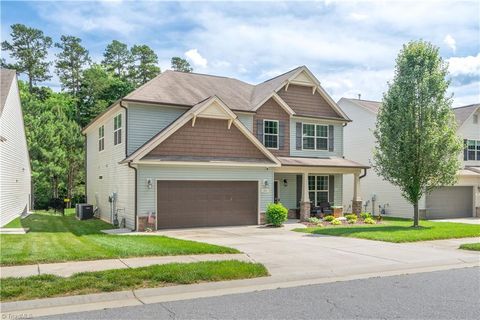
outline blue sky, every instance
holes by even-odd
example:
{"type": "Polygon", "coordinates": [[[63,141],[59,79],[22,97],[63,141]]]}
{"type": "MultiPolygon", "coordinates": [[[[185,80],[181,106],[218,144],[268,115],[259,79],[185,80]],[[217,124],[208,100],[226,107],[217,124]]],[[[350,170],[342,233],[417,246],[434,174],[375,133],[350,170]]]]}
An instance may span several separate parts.
{"type": "MultiPolygon", "coordinates": [[[[129,44],[147,44],[156,51],[162,71],[169,68],[169,61],[172,56],[186,57],[197,72],[235,77],[251,83],[257,83],[300,65],[306,65],[313,71],[327,91],[337,100],[342,96],[355,97],[360,93],[364,99],[380,100],[388,81],[392,79],[395,58],[404,43],[414,39],[429,40],[440,48],[441,55],[450,63],[451,91],[454,95],[454,107],[480,102],[480,1],[344,1],[288,2],[197,2],[123,1],[118,0],[103,2],[85,1],[77,2],[69,1],[1,2],[1,40],[9,39],[10,24],[21,23],[40,29],[57,41],[62,34],[79,36],[95,61],[100,61],[105,46],[114,39],[129,44]]],[[[54,77],[47,85],[59,89],[58,79],[54,77]]],[[[53,59],[57,49],[51,49],[50,55],[53,59]]]]}

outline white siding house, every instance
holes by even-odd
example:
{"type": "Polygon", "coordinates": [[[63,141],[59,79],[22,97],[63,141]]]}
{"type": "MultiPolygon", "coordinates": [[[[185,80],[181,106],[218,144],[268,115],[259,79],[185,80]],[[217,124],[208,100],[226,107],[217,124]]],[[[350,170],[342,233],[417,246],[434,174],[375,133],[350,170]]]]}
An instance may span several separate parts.
{"type": "Polygon", "coordinates": [[[31,196],[31,173],[30,162],[26,139],[18,86],[15,70],[1,69],[0,106],[0,225],[3,226],[20,215],[26,213],[30,210],[31,196]]]}
{"type": "MultiPolygon", "coordinates": [[[[422,216],[428,218],[475,217],[477,209],[480,205],[480,197],[479,193],[480,183],[480,142],[479,147],[478,159],[476,150],[472,151],[471,155],[475,154],[475,160],[464,160],[464,154],[459,155],[463,164],[458,173],[458,180],[456,186],[442,187],[423,197],[419,203],[419,208],[422,216]]],[[[372,165],[375,142],[373,131],[375,127],[377,114],[381,105],[379,102],[354,99],[341,98],[338,104],[353,122],[344,128],[344,152],[346,157],[355,161],[372,165]]],[[[399,188],[383,180],[373,169],[368,171],[367,175],[361,179],[362,183],[361,191],[362,199],[367,211],[379,212],[379,206],[385,209],[387,215],[402,217],[413,217],[413,206],[403,198],[399,188]]],[[[479,105],[454,109],[458,126],[458,133],[461,138],[473,141],[480,141],[480,134],[478,121],[479,105]]],[[[350,175],[344,175],[344,185],[352,184],[350,175]]],[[[344,199],[350,199],[352,190],[344,189],[344,199]]]]}

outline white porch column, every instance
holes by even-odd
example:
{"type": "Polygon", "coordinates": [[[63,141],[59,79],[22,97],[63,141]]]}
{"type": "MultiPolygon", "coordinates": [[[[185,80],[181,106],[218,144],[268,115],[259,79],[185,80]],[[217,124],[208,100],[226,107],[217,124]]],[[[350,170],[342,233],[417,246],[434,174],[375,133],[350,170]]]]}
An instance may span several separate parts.
{"type": "Polygon", "coordinates": [[[306,221],[310,216],[310,203],[308,185],[308,173],[303,173],[302,180],[302,194],[300,204],[300,220],[302,221],[306,221]]]}
{"type": "Polygon", "coordinates": [[[354,191],[353,189],[352,209],[352,213],[359,214],[360,214],[362,207],[362,203],[360,185],[360,172],[356,172],[358,173],[354,173],[354,179],[353,184],[354,191]]]}
{"type": "Polygon", "coordinates": [[[303,173],[302,180],[302,202],[310,202],[308,188],[308,173],[303,173]]]}

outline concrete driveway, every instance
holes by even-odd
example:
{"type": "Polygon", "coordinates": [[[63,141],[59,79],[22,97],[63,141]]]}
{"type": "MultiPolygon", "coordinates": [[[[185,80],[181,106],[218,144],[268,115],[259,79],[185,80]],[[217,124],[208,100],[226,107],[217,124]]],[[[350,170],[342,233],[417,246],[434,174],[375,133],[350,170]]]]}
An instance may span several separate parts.
{"type": "Polygon", "coordinates": [[[477,252],[458,250],[458,244],[479,241],[480,239],[443,240],[437,245],[436,241],[418,243],[400,244],[358,239],[306,234],[290,231],[296,227],[304,227],[300,224],[290,223],[282,228],[267,228],[259,226],[201,228],[191,229],[167,230],[157,232],[171,237],[204,242],[236,248],[250,256],[255,261],[263,263],[268,269],[273,277],[279,277],[283,281],[289,281],[328,277],[356,275],[370,273],[444,266],[450,265],[455,266],[462,264],[479,264],[480,256],[477,252]]]}
{"type": "Polygon", "coordinates": [[[480,224],[480,218],[476,217],[470,217],[468,218],[461,218],[443,219],[439,219],[433,220],[431,221],[438,222],[451,222],[455,223],[474,224],[480,224]]]}

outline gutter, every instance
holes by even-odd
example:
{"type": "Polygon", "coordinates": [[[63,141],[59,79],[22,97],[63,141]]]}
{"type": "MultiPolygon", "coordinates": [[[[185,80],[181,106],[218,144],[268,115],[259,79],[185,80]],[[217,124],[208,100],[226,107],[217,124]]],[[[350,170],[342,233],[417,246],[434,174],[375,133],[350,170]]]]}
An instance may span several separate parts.
{"type": "MultiPolygon", "coordinates": [[[[137,179],[138,175],[137,168],[136,168],[131,165],[131,161],[129,162],[128,163],[128,167],[134,170],[135,172],[135,178],[134,205],[134,229],[136,232],[137,228],[137,179]]],[[[122,98],[119,102],[120,107],[124,109],[125,111],[125,158],[129,157],[128,156],[128,108],[122,104],[124,100],[122,98]]]]}

